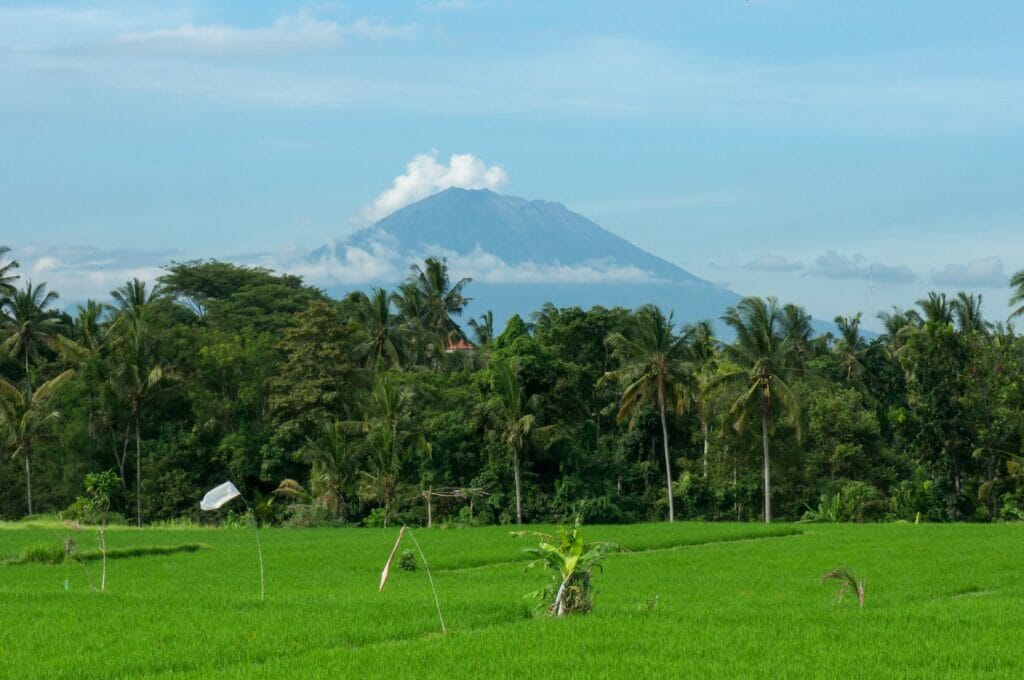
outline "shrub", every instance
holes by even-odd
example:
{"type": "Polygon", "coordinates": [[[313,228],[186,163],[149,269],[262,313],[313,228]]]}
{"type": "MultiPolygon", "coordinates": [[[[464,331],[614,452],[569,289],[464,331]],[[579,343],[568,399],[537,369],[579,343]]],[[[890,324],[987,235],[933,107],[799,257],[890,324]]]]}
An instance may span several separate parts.
{"type": "Polygon", "coordinates": [[[406,549],[400,554],[398,565],[402,571],[413,572],[417,570],[417,562],[414,554],[411,549],[406,549]]]}

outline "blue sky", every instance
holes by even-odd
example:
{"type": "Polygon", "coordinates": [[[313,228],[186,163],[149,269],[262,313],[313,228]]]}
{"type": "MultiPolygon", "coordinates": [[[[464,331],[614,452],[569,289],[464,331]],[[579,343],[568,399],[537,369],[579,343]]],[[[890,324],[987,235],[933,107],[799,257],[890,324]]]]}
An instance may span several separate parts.
{"type": "Polygon", "coordinates": [[[462,1],[307,3],[170,2],[0,3],[0,243],[12,246],[27,276],[49,280],[69,300],[103,293],[127,275],[150,275],[161,261],[202,256],[249,258],[289,267],[301,254],[363,225],[398,176],[406,176],[394,203],[449,184],[486,185],[514,195],[560,201],[626,238],[698,274],[742,293],[770,294],[805,304],[816,317],[909,305],[929,289],[981,291],[990,317],[1005,317],[1008,274],[1024,267],[1024,49],[1024,2],[804,2],[777,0],[652,3],[462,1]],[[472,154],[462,174],[449,168],[451,154],[472,154]]]}

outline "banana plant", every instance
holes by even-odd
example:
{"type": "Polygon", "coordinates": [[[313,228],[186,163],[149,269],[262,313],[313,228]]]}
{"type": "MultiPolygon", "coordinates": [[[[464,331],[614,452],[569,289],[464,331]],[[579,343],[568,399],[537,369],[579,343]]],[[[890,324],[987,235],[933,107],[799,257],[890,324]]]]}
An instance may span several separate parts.
{"type": "Polygon", "coordinates": [[[538,547],[523,550],[535,558],[525,568],[530,569],[540,567],[552,572],[554,579],[552,584],[535,594],[544,603],[553,600],[547,610],[550,616],[562,616],[572,613],[585,613],[593,609],[592,596],[591,573],[594,568],[602,569],[602,562],[609,552],[623,550],[619,545],[606,542],[587,543],[583,540],[581,520],[577,517],[572,528],[560,527],[557,536],[538,532],[511,532],[514,537],[534,536],[542,539],[538,547]]]}

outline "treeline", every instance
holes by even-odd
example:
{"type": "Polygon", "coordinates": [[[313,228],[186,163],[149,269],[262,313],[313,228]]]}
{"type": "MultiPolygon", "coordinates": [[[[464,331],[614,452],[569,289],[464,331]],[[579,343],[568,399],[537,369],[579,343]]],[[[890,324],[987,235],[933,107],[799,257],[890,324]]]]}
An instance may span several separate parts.
{"type": "MultiPolygon", "coordinates": [[[[121,481],[114,508],[128,521],[141,523],[198,515],[197,500],[206,489],[230,478],[267,520],[290,525],[557,521],[579,512],[587,522],[628,522],[663,519],[869,521],[875,520],[990,521],[1024,518],[1024,342],[1009,325],[988,323],[982,315],[981,296],[930,294],[910,310],[881,314],[886,333],[869,341],[860,332],[861,315],[836,318],[838,333],[817,337],[803,308],[751,296],[722,314],[729,341],[716,340],[710,322],[677,327],[659,308],[543,308],[526,320],[513,316],[498,336],[490,312],[460,325],[472,283],[451,281],[444,261],[429,259],[394,291],[375,289],[334,300],[294,276],[214,261],[172,263],[154,287],[135,279],[113,291],[108,302],[89,301],[68,315],[45,284],[18,279],[18,264],[0,247],[0,518],[49,513],[78,517],[84,477],[91,472],[113,470],[121,481]]],[[[1024,302],[1024,272],[1014,276],[1014,304],[1024,302]]]]}

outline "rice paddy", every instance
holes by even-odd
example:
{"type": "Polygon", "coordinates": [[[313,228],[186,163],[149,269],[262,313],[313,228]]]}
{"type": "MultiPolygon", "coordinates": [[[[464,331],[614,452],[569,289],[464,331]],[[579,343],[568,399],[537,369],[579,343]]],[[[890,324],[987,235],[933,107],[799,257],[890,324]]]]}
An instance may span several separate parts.
{"type": "MultiPolygon", "coordinates": [[[[543,574],[523,571],[525,539],[510,538],[509,527],[414,530],[431,566],[449,633],[442,636],[423,564],[414,572],[393,569],[384,592],[377,591],[381,568],[397,536],[397,529],[262,530],[267,595],[261,603],[252,529],[110,528],[106,541],[121,556],[110,561],[106,595],[89,590],[99,571],[96,561],[0,566],[0,677],[129,677],[509,677],[513,676],[668,677],[717,675],[735,677],[934,677],[938,676],[1019,677],[1024,670],[1019,645],[1024,588],[1019,565],[1024,525],[774,525],[682,523],[586,527],[587,539],[613,541],[632,551],[608,557],[603,573],[595,573],[595,608],[589,615],[559,619],[538,616],[526,594],[543,586],[543,574]],[[819,584],[822,574],[844,565],[865,582],[865,605],[859,610],[855,596],[835,601],[836,584],[819,584]],[[200,545],[195,551],[170,551],[172,547],[200,545]]],[[[83,550],[94,549],[95,531],[32,523],[0,525],[0,560],[72,535],[83,550]]]]}

